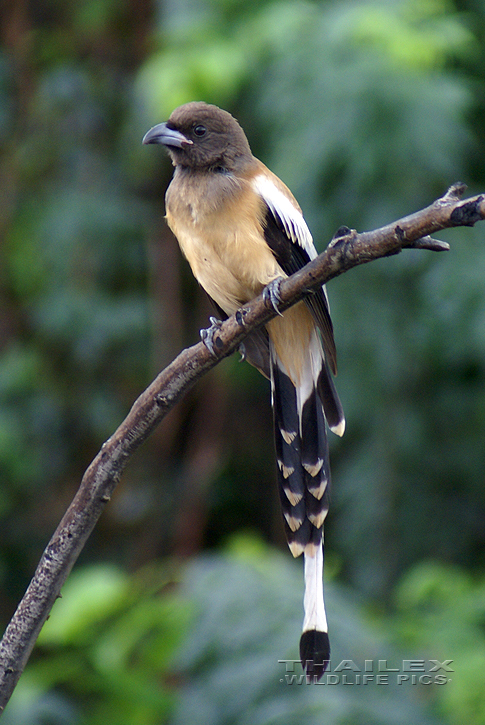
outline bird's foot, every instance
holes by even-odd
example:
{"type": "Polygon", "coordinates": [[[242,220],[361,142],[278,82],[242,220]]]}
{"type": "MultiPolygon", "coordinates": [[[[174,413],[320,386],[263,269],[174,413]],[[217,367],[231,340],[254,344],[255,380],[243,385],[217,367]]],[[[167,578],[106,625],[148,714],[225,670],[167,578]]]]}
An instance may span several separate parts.
{"type": "Polygon", "coordinates": [[[211,324],[209,328],[200,330],[200,336],[202,341],[213,356],[216,356],[214,345],[217,347],[222,347],[222,342],[220,337],[216,337],[216,335],[219,331],[222,325],[222,322],[216,318],[211,316],[209,320],[211,324]]]}
{"type": "Polygon", "coordinates": [[[248,309],[241,309],[241,308],[236,311],[235,315],[236,321],[239,326],[244,327],[246,323],[245,322],[245,317],[248,313],[248,309]]]}
{"type": "Polygon", "coordinates": [[[266,303],[270,304],[277,313],[282,317],[282,313],[279,311],[278,306],[281,301],[281,296],[280,292],[281,284],[284,278],[282,277],[277,277],[268,284],[263,290],[263,298],[266,303]]]}

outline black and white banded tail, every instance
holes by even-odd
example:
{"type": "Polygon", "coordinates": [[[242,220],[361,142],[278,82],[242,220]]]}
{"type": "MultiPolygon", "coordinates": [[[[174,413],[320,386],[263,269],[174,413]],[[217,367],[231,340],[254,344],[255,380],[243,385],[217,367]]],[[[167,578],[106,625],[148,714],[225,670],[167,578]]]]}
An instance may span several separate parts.
{"type": "Polygon", "coordinates": [[[302,368],[288,371],[276,353],[274,347],[270,344],[271,375],[279,490],[288,544],[294,557],[304,555],[305,584],[303,633],[300,642],[300,657],[307,674],[319,678],[324,673],[330,654],[328,631],[323,594],[323,525],[329,506],[330,479],[326,417],[332,429],[341,434],[344,425],[341,407],[326,366],[318,334],[314,329],[302,368]]]}

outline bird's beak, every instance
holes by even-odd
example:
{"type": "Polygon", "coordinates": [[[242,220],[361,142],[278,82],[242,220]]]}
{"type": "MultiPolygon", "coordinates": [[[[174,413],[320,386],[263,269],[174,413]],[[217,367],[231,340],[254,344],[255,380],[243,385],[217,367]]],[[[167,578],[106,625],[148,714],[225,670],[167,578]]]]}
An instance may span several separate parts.
{"type": "Polygon", "coordinates": [[[162,144],[169,147],[183,148],[183,144],[193,144],[191,140],[186,138],[183,134],[176,130],[169,128],[166,123],[160,123],[149,130],[145,135],[142,141],[143,144],[162,144]]]}

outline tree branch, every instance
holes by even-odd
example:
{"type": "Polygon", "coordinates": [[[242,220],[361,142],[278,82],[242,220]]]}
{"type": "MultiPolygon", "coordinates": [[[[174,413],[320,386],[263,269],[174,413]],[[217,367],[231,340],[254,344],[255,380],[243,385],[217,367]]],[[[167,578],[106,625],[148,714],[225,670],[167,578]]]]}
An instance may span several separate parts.
{"type": "MultiPolygon", "coordinates": [[[[269,321],[276,313],[260,296],[223,323],[215,338],[215,357],[201,342],[185,350],[162,372],[136,401],[128,415],[113,435],[106,441],[86,472],[76,495],[46,548],[32,580],[0,643],[0,713],[5,708],[25,666],[41,629],[68,575],[111,496],[130,457],[184,394],[208,371],[237,348],[249,332],[269,321]]],[[[458,183],[452,186],[444,196],[425,209],[377,230],[360,234],[345,227],[338,230],[326,251],[293,276],[283,281],[280,288],[281,300],[280,309],[284,310],[324,283],[354,267],[384,256],[394,255],[407,248],[447,251],[450,245],[434,239],[429,235],[448,227],[471,226],[485,218],[485,194],[461,201],[466,185],[458,183]]]]}

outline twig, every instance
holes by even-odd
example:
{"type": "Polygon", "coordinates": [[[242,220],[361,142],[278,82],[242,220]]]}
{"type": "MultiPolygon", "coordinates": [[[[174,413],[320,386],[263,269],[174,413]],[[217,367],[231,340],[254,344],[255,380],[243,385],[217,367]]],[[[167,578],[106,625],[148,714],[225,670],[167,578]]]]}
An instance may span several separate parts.
{"type": "MultiPolygon", "coordinates": [[[[184,350],[153,382],[137,400],[126,418],[114,434],[106,441],[86,472],[76,495],[46,548],[32,580],[6,630],[0,645],[0,714],[6,706],[25,666],[41,629],[67,577],[111,496],[130,457],[177,402],[204,374],[237,348],[249,332],[269,321],[277,313],[263,301],[262,295],[243,307],[238,314],[223,322],[215,341],[216,356],[212,356],[202,342],[184,350]]],[[[381,257],[396,254],[406,248],[440,251],[449,250],[449,244],[433,239],[430,235],[445,228],[472,225],[485,218],[485,196],[481,195],[461,201],[466,185],[458,183],[452,186],[444,196],[425,209],[377,230],[360,234],[345,227],[339,229],[326,251],[297,273],[283,282],[280,289],[281,299],[280,309],[285,309],[301,299],[313,289],[353,267],[381,257]]]]}

